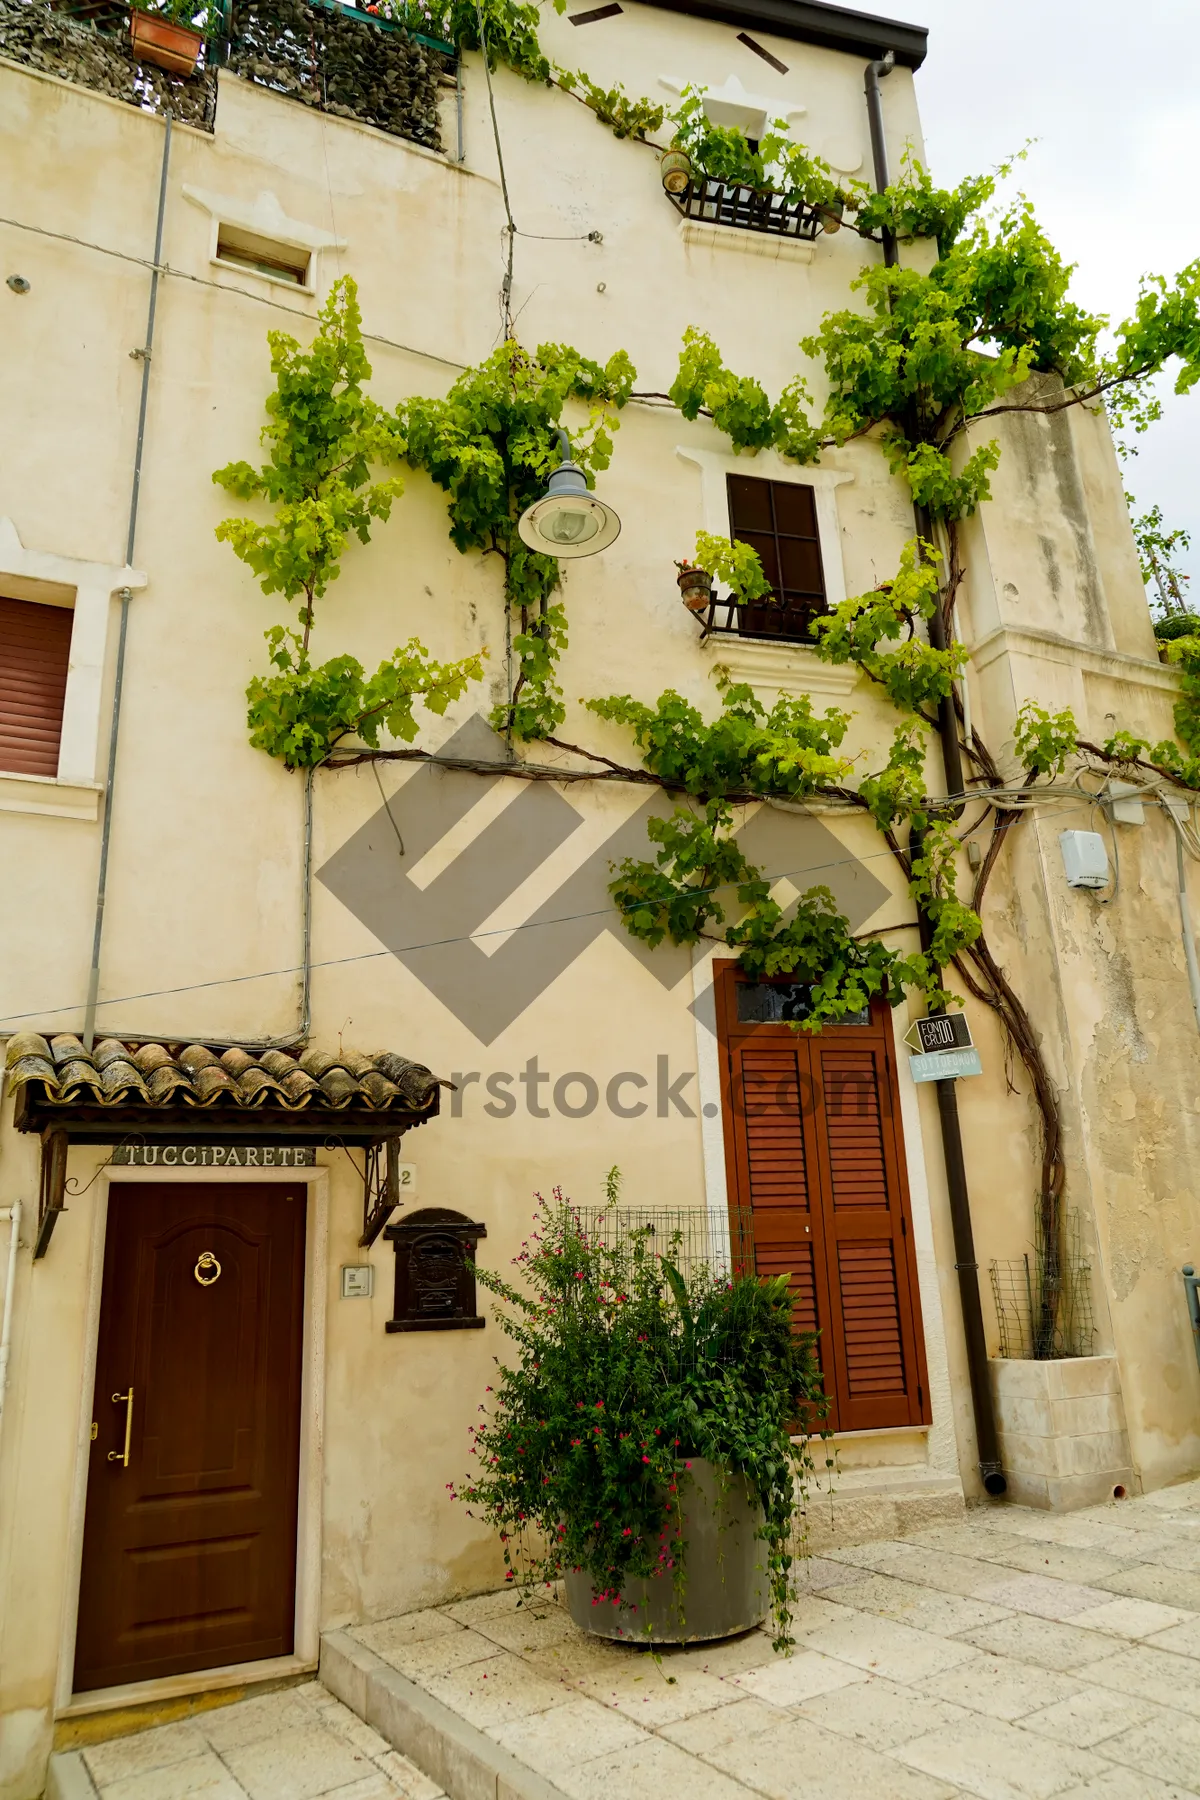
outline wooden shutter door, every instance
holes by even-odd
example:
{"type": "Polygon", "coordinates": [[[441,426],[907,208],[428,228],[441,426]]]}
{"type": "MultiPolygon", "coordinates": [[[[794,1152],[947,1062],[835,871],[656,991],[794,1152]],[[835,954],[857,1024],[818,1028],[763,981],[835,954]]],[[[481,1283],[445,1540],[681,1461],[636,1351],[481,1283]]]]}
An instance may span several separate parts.
{"type": "Polygon", "coordinates": [[[0,769],[13,773],[56,777],[74,611],[62,606],[22,601],[0,596],[0,769]]]}
{"type": "MultiPolygon", "coordinates": [[[[823,1214],[810,1205],[809,1171],[816,1158],[808,1121],[811,1117],[809,1046],[793,1035],[792,1042],[748,1042],[737,1045],[731,1056],[728,1117],[737,1123],[732,1135],[736,1204],[752,1209],[755,1267],[764,1277],[788,1273],[795,1306],[794,1319],[797,1330],[824,1333],[828,1309],[824,1288],[823,1214]]],[[[823,1337],[818,1339],[818,1355],[823,1353],[823,1337]]]]}
{"type": "Polygon", "coordinates": [[[794,1295],[796,1329],[819,1331],[818,1350],[830,1405],[829,1426],[842,1432],[926,1422],[927,1388],[887,1007],[879,1004],[864,1025],[831,1027],[812,1035],[785,1024],[742,1024],[738,1018],[736,964],[716,964],[729,1201],[752,1212],[756,1267],[763,1276],[788,1273],[794,1295]]]}
{"type": "Polygon", "coordinates": [[[879,1004],[861,1042],[853,1042],[851,1026],[816,1035],[812,1045],[817,1158],[826,1231],[831,1367],[840,1429],[847,1431],[922,1423],[927,1418],[925,1373],[907,1191],[904,1173],[886,1009],[879,1004]]]}

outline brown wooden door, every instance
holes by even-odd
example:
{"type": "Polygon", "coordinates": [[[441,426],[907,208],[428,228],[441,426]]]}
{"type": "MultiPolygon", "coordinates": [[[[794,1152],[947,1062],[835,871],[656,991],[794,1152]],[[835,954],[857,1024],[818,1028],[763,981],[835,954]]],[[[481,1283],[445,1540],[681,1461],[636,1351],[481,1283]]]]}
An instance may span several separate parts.
{"type": "Polygon", "coordinates": [[[75,1689],[79,1691],[291,1653],[293,1640],[306,1196],[302,1185],[128,1184],[110,1189],[77,1637],[75,1689]]]}
{"type": "Polygon", "coordinates": [[[814,1035],[760,1015],[789,1009],[790,983],[745,984],[732,963],[716,964],[718,1028],[722,1054],[723,1105],[730,1202],[752,1210],[756,1265],[761,1275],[790,1274],[797,1329],[815,1330],[833,1429],[848,1431],[929,1422],[927,1388],[889,1009],[878,1001],[861,1025],[828,1026],[814,1035]]]}

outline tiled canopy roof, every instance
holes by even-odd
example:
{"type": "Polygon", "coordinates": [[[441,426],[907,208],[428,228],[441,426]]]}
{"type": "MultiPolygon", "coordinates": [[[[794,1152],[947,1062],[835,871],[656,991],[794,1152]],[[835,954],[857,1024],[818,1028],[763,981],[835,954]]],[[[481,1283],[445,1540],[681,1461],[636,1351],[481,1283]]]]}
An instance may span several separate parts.
{"type": "Polygon", "coordinates": [[[346,1050],[333,1053],[311,1048],[296,1056],[277,1048],[253,1054],[236,1047],[217,1053],[201,1045],[170,1046],[159,1043],[127,1044],[114,1039],[100,1040],[89,1053],[78,1038],[67,1033],[48,1039],[33,1031],[12,1037],[7,1052],[8,1079],[15,1087],[26,1086],[30,1099],[48,1107],[203,1109],[224,1115],[237,1108],[297,1114],[328,1111],[424,1113],[434,1109],[439,1081],[427,1068],[391,1051],[372,1056],[346,1050]]]}

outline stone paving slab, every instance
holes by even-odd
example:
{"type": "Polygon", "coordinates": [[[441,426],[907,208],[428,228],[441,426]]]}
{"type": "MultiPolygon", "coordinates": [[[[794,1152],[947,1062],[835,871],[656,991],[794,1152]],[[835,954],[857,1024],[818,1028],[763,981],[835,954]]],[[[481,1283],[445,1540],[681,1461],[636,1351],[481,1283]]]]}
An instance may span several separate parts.
{"type": "Polygon", "coordinates": [[[320,1683],[310,1683],[83,1751],[90,1791],[106,1800],[451,1800],[1120,1800],[1180,1800],[1200,1795],[1200,1482],[1064,1516],[1000,1504],[892,1541],[823,1551],[798,1569],[794,1654],[777,1657],[764,1630],[719,1644],[649,1653],[580,1634],[554,1595],[528,1609],[511,1593],[491,1594],[326,1635],[320,1683]]]}
{"type": "Polygon", "coordinates": [[[315,1679],[303,1684],[198,1714],[184,1723],[173,1723],[114,1738],[56,1758],[48,1793],[68,1793],[72,1800],[98,1795],[101,1800],[334,1800],[445,1800],[444,1791],[315,1679]]]}

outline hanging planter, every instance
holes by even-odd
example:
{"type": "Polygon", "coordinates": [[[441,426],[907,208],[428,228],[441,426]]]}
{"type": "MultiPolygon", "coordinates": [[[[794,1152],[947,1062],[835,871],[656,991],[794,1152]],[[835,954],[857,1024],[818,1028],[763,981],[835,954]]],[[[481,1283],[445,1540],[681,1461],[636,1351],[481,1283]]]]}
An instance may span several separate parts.
{"type": "Polygon", "coordinates": [[[172,73],[186,76],[194,72],[204,38],[203,32],[159,14],[133,9],[130,16],[130,36],[133,53],[138,61],[151,63],[172,73]]]}
{"type": "Polygon", "coordinates": [[[660,175],[664,191],[672,195],[683,195],[691,185],[693,173],[691,161],[686,153],[677,149],[669,149],[662,156],[660,162],[660,175]]]}
{"type": "Polygon", "coordinates": [[[713,579],[708,571],[685,563],[678,566],[677,580],[685,606],[691,611],[696,613],[706,611],[711,603],[713,579]]]}

